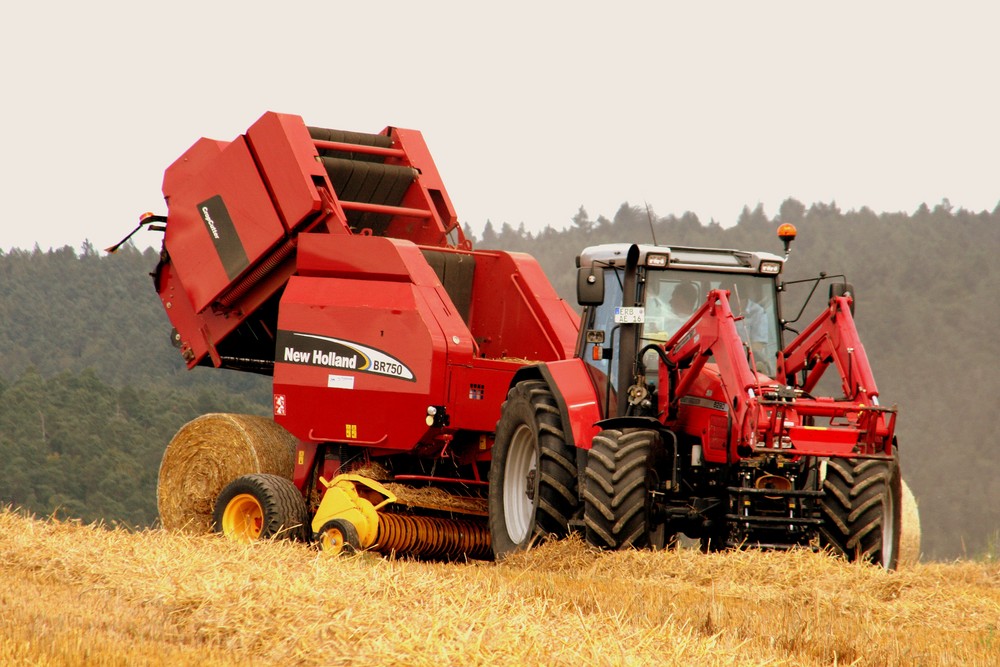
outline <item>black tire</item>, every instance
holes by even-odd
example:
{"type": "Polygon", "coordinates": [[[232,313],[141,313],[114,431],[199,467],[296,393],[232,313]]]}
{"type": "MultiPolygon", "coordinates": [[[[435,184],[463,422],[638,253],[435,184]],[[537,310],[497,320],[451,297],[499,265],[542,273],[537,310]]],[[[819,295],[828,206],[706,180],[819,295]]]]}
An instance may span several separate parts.
{"type": "Polygon", "coordinates": [[[831,458],[827,463],[823,488],[825,492],[822,504],[824,522],[820,529],[821,545],[853,561],[863,560],[891,570],[896,568],[899,554],[901,518],[901,480],[897,463],[883,460],[831,458]]]}
{"type": "Polygon", "coordinates": [[[350,555],[360,550],[360,538],[356,527],[350,522],[344,519],[333,519],[326,522],[313,536],[313,541],[322,551],[329,552],[335,555],[350,555]]]}
{"type": "Polygon", "coordinates": [[[284,477],[268,474],[252,474],[238,477],[223,488],[216,501],[213,514],[213,529],[232,539],[243,541],[274,538],[294,539],[303,541],[307,538],[308,514],[304,498],[292,481],[284,477]]]}
{"type": "Polygon", "coordinates": [[[545,382],[536,380],[518,382],[509,392],[497,424],[489,475],[489,522],[493,554],[498,560],[510,553],[526,549],[535,541],[549,536],[564,537],[568,532],[568,522],[578,507],[575,450],[566,443],[560,412],[555,399],[545,382]]]}
{"type": "Polygon", "coordinates": [[[639,430],[624,432],[617,430],[603,430],[595,437],[588,458],[584,483],[584,518],[587,542],[602,549],[617,550],[633,547],[644,548],[650,545],[652,527],[649,516],[648,495],[650,458],[659,436],[655,431],[639,430]]]}
{"type": "Polygon", "coordinates": [[[157,481],[157,503],[161,524],[166,530],[200,534],[212,532],[214,503],[226,484],[243,475],[272,474],[292,479],[298,439],[270,419],[262,416],[226,413],[209,413],[196,418],[180,428],[171,440],[162,456],[157,481]]]}

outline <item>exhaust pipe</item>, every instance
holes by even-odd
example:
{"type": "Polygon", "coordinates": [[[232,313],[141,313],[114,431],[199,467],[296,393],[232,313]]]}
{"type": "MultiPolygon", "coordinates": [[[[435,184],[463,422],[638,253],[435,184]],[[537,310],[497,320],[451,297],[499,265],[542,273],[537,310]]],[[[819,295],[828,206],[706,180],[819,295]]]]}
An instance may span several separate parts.
{"type": "MultiPolygon", "coordinates": [[[[626,415],[629,404],[627,393],[636,376],[636,349],[638,325],[630,323],[622,323],[619,330],[618,380],[617,393],[617,408],[616,415],[622,417],[626,415]]],[[[638,246],[634,243],[629,249],[627,254],[623,284],[623,292],[622,307],[633,307],[639,305],[637,301],[637,272],[640,253],[638,246]]]]}

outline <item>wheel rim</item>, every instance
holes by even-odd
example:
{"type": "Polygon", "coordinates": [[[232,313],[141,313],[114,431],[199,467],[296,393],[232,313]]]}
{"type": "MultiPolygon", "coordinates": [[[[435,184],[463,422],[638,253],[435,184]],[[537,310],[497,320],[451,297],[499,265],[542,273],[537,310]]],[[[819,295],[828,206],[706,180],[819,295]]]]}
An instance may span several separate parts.
{"type": "Polygon", "coordinates": [[[519,544],[527,538],[533,522],[535,505],[537,458],[534,433],[528,425],[522,423],[513,434],[508,452],[504,470],[503,493],[504,516],[508,535],[515,544],[519,544]]]}
{"type": "Polygon", "coordinates": [[[325,552],[329,552],[335,555],[339,554],[343,550],[345,543],[344,533],[337,527],[331,526],[324,529],[320,539],[320,543],[321,549],[325,552]]]}
{"type": "Polygon", "coordinates": [[[897,533],[895,524],[896,518],[896,499],[892,491],[892,485],[888,484],[883,505],[882,530],[881,565],[887,569],[891,567],[895,559],[896,550],[898,546],[897,541],[897,533]]]}
{"type": "Polygon", "coordinates": [[[657,471],[660,467],[660,456],[652,452],[647,462],[645,489],[647,494],[644,509],[646,517],[646,525],[650,546],[654,550],[666,549],[667,539],[666,522],[662,521],[655,523],[653,500],[654,496],[651,492],[660,488],[660,476],[657,471]]]}
{"type": "Polygon", "coordinates": [[[264,520],[264,513],[263,508],[257,498],[250,494],[240,494],[233,498],[226,506],[222,520],[223,533],[228,537],[241,541],[249,541],[258,539],[262,532],[264,520]]]}

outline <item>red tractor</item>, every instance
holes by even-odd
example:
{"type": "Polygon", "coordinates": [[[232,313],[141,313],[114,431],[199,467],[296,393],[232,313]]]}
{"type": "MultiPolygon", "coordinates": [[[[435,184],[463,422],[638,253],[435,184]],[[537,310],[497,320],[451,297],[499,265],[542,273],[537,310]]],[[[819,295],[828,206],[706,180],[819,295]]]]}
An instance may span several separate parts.
{"type": "MultiPolygon", "coordinates": [[[[894,435],[896,409],[880,406],[876,384],[853,320],[853,288],[844,282],[832,282],[828,306],[814,321],[796,332],[781,308],[783,258],[770,254],[717,249],[618,244],[587,248],[579,257],[578,297],[584,309],[576,358],[521,371],[521,376],[553,366],[583,366],[591,382],[570,386],[554,375],[548,382],[560,398],[561,419],[549,428],[571,435],[560,440],[539,431],[538,454],[541,485],[545,486],[547,462],[576,457],[578,488],[567,495],[579,497],[583,512],[564,516],[568,527],[579,526],[591,544],[610,549],[667,545],[680,534],[699,539],[705,549],[753,546],[781,549],[797,546],[827,547],[846,556],[896,567],[900,531],[901,481],[894,435]],[[837,397],[818,396],[819,379],[832,364],[838,370],[840,385],[837,397]]],[[[505,411],[498,426],[494,462],[510,457],[519,440],[503,438],[509,418],[505,411]]],[[[786,251],[795,231],[790,225],[782,228],[786,251]]],[[[494,545],[505,537],[494,522],[494,545]]]]}
{"type": "Polygon", "coordinates": [[[833,284],[828,310],[788,343],[780,306],[782,258],[764,253],[625,244],[586,248],[579,257],[578,293],[583,320],[559,298],[533,258],[523,254],[471,250],[421,135],[398,127],[366,134],[307,127],[298,116],[267,113],[234,142],[201,139],[167,170],[163,187],[169,214],[142,220],[166,233],[154,283],[174,328],[172,339],[189,367],[208,366],[260,373],[273,377],[273,425],[237,416],[211,415],[183,427],[163,455],[158,496],[164,527],[215,529],[242,540],[284,534],[318,542],[325,549],[363,548],[431,557],[502,556],[544,537],[580,530],[592,544],[611,549],[668,545],[679,533],[700,539],[706,548],[820,546],[894,567],[899,530],[899,473],[893,435],[895,411],[878,406],[877,390],[853,323],[851,287],[833,284]],[[817,398],[817,381],[831,363],[840,371],[842,397],[817,398]]]}

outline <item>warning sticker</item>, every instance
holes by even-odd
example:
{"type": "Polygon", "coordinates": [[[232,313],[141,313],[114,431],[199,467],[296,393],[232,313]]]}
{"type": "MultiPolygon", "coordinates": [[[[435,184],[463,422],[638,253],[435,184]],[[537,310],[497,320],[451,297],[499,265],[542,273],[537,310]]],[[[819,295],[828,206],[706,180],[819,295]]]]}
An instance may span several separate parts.
{"type": "Polygon", "coordinates": [[[724,402],[703,398],[691,396],[685,396],[680,399],[680,403],[684,405],[701,407],[719,411],[728,412],[728,405],[724,402]]]}
{"type": "Polygon", "coordinates": [[[328,388],[354,389],[354,376],[347,376],[330,374],[328,377],[328,388]]]}

